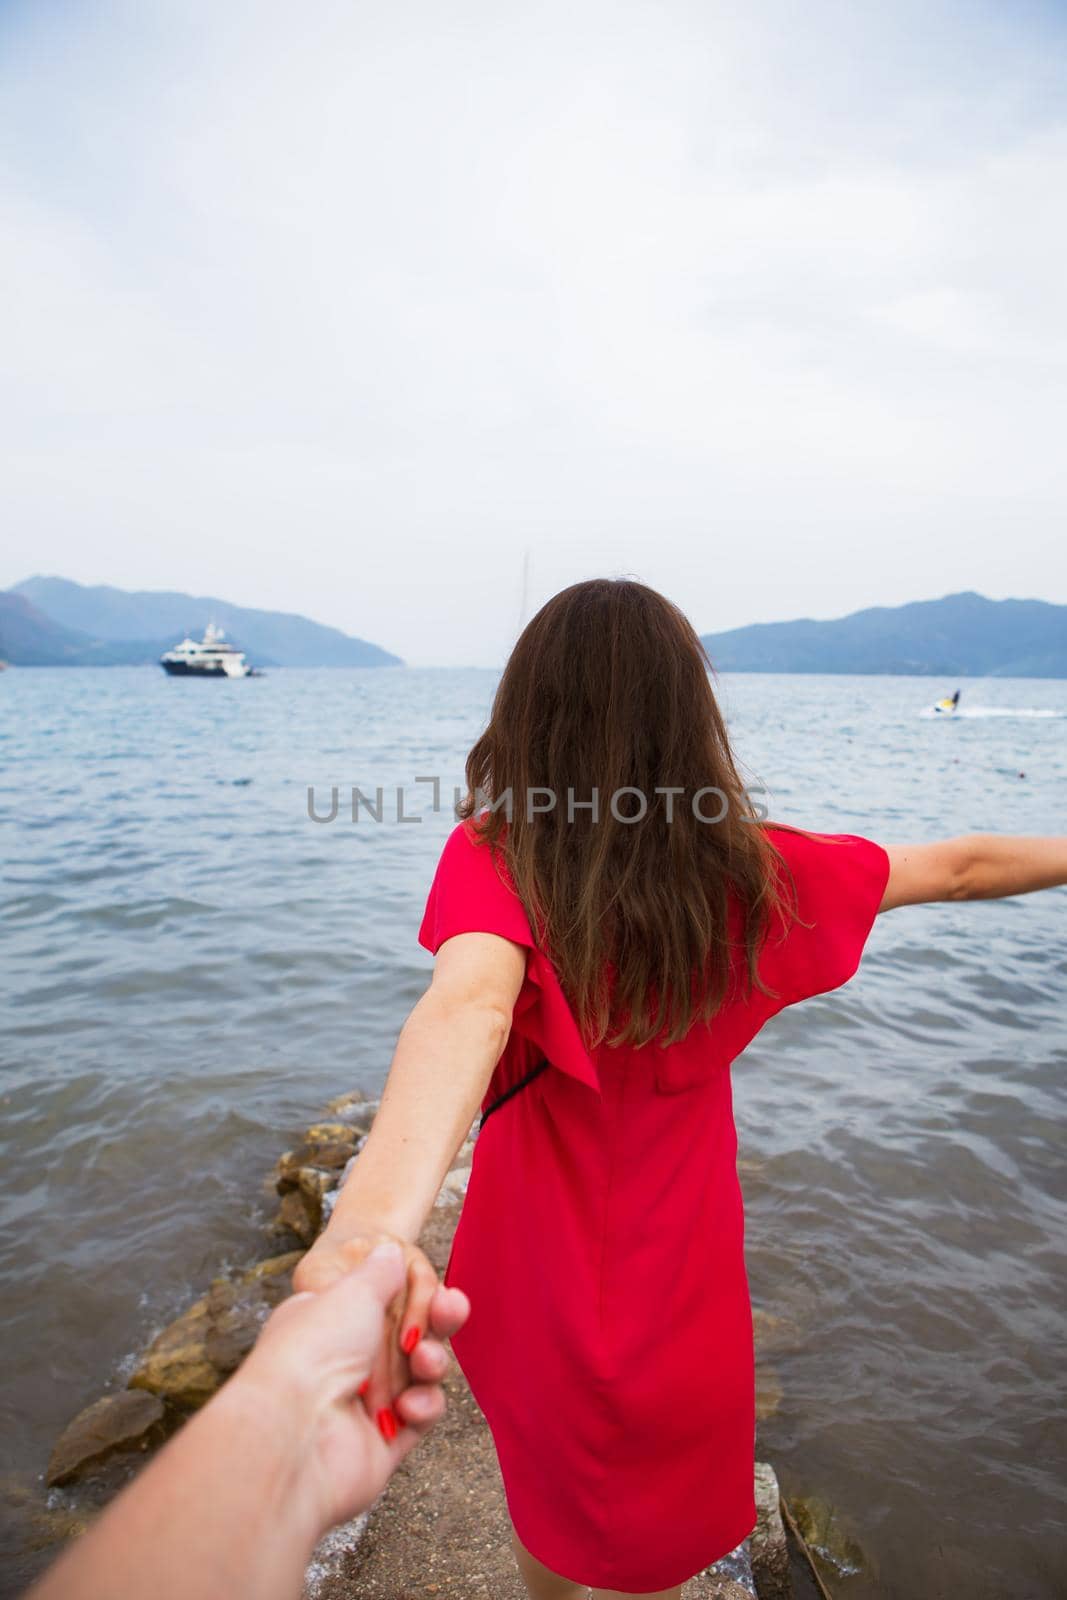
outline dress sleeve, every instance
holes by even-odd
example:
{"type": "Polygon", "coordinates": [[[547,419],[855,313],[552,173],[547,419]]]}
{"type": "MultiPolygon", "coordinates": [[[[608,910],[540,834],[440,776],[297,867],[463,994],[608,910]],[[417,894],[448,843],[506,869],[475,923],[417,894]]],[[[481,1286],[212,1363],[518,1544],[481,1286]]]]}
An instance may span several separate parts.
{"type": "MultiPolygon", "coordinates": [[[[799,922],[787,923],[783,932],[772,934],[767,947],[767,963],[762,969],[770,986],[778,991],[782,1006],[840,987],[856,972],[889,878],[889,856],[882,846],[860,835],[793,833],[786,830],[767,830],[793,873],[799,922]]],[[[785,894],[790,894],[789,875],[785,875],[785,894]]]]}

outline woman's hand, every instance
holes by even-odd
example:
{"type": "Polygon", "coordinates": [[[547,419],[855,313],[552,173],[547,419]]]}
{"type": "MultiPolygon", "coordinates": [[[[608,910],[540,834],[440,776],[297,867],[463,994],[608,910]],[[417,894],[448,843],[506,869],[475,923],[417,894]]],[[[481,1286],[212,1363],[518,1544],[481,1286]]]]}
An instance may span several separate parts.
{"type": "Polygon", "coordinates": [[[360,1392],[367,1410],[388,1443],[405,1423],[394,1403],[416,1376],[411,1360],[431,1326],[431,1304],[439,1287],[438,1274],[419,1247],[373,1223],[364,1230],[353,1231],[347,1224],[343,1235],[324,1231],[298,1263],[293,1275],[293,1293],[322,1293],[360,1264],[380,1242],[396,1243],[403,1251],[404,1285],[386,1309],[384,1335],[369,1374],[360,1392]]]}

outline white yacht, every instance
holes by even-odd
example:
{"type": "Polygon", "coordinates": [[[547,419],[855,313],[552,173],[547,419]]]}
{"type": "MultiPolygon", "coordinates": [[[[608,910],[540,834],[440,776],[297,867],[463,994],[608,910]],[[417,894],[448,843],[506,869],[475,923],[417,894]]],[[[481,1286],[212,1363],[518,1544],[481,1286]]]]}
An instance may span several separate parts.
{"type": "Polygon", "coordinates": [[[247,665],[244,653],[224,641],[223,631],[208,623],[202,641],[196,642],[187,636],[179,645],[161,655],[160,664],[168,674],[201,677],[245,677],[251,675],[252,669],[247,665]]]}

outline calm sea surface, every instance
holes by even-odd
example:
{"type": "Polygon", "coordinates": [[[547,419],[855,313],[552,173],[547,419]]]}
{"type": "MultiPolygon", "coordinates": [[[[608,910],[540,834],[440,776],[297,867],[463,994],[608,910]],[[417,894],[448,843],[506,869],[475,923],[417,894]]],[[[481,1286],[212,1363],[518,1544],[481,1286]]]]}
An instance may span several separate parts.
{"type": "MultiPolygon", "coordinates": [[[[414,937],[467,750],[488,712],[496,675],[475,670],[281,671],[247,682],[189,683],[147,670],[11,670],[0,676],[0,795],[3,845],[0,1266],[4,1311],[3,1427],[8,1515],[5,1595],[26,1582],[43,1558],[25,1551],[24,1489],[42,1474],[53,1438],[77,1410],[127,1375],[136,1352],[221,1269],[261,1257],[274,1208],[263,1182],[281,1148],[341,1090],[380,1088],[399,1026],[428,980],[430,961],[414,937]],[[345,820],[351,785],[385,789],[385,822],[345,820]],[[325,811],[333,783],[342,787],[341,816],[329,826],[308,820],[308,785],[325,811]],[[421,774],[441,776],[445,809],[434,816],[421,774]],[[396,785],[421,823],[397,826],[396,785]]],[[[753,1300],[786,1321],[772,1356],[783,1398],[760,1428],[759,1450],[777,1465],[785,1494],[823,1497],[866,1554],[866,1570],[836,1579],[835,1596],[1048,1600],[1066,1593],[1062,1326],[1067,1256],[1062,1126],[1067,1092],[1067,889],[1008,901],[903,909],[879,919],[853,983],[775,1018],[733,1068],[753,1300]]],[[[1067,832],[1067,681],[964,681],[961,718],[949,724],[921,712],[956,683],[888,678],[735,676],[719,688],[749,781],[767,785],[773,818],[897,843],[972,831],[1067,832]]]]}

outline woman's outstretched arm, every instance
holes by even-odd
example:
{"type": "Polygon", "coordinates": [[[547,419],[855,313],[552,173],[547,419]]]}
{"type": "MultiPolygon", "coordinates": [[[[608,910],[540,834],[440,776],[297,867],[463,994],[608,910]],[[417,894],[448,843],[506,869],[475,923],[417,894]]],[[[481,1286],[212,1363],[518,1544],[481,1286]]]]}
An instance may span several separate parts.
{"type": "Polygon", "coordinates": [[[971,834],[929,844],[887,846],[891,870],[879,912],[903,905],[942,901],[1001,898],[1067,884],[1067,836],[1003,836],[992,834],[971,834]]]}

